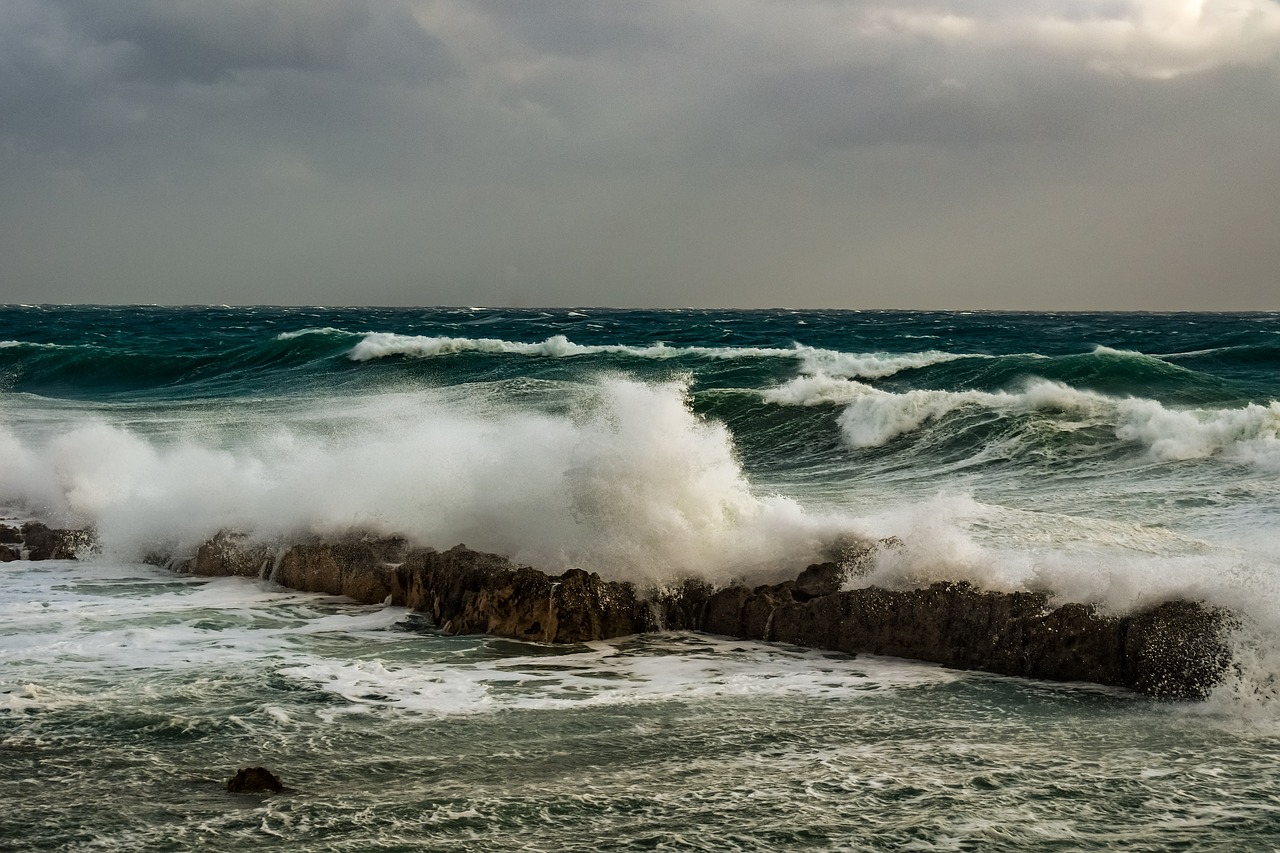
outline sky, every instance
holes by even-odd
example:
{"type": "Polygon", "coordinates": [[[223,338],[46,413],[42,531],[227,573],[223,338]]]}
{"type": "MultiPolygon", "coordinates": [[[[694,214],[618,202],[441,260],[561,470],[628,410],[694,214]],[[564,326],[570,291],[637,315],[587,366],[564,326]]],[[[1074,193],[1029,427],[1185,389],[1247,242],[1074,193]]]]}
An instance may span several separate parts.
{"type": "Polygon", "coordinates": [[[1280,310],[1280,0],[624,0],[475,0],[3,0],[0,4],[0,302],[80,303],[888,308],[1043,310],[1280,310]]]}

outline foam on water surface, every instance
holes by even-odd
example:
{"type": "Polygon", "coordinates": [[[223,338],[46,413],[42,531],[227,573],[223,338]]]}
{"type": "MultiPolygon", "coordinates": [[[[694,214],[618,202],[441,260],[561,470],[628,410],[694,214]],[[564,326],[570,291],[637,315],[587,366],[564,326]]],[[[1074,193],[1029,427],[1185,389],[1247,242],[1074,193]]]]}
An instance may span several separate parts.
{"type": "Polygon", "coordinates": [[[622,846],[707,844],[749,850],[806,847],[1018,849],[1029,844],[1140,850],[1218,839],[1255,844],[1275,841],[1277,774],[1256,771],[1274,743],[1265,726],[1198,705],[1190,714],[1098,688],[1019,681],[885,659],[857,658],[682,634],[561,648],[421,633],[403,610],[356,607],[337,598],[294,594],[244,579],[196,580],[137,565],[52,563],[20,567],[0,595],[8,617],[29,600],[51,606],[0,626],[0,642],[104,633],[111,641],[80,645],[51,657],[18,656],[0,668],[0,749],[13,773],[0,776],[7,823],[33,849],[136,846],[234,850],[278,846],[326,851],[395,844],[430,850],[481,850],[520,844],[576,850],[608,836],[622,846]],[[221,788],[235,766],[268,764],[292,789],[281,797],[236,799],[221,788]],[[23,768],[38,766],[41,784],[27,784],[23,768]],[[91,824],[76,803],[95,803],[91,824]]]}
{"type": "Polygon", "coordinates": [[[9,308],[1,308],[0,353],[0,495],[12,519],[95,525],[107,551],[88,563],[0,564],[0,787],[8,828],[32,850],[119,849],[598,849],[600,836],[643,849],[1266,849],[1277,845],[1280,573],[1276,316],[443,309],[9,308]],[[414,614],[286,591],[243,579],[185,579],[129,561],[152,548],[188,549],[224,526],[273,537],[372,529],[444,548],[461,542],[553,570],[575,565],[642,582],[693,573],[715,580],[780,578],[857,542],[898,537],[863,561],[853,583],[902,587],[963,578],[993,589],[1033,589],[1119,613],[1171,595],[1198,596],[1241,612],[1228,678],[1207,702],[1169,707],[1086,686],[1036,684],[912,664],[676,635],[561,649],[428,633],[414,614]],[[282,773],[294,794],[229,803],[221,786],[233,768],[261,762],[282,773]]]}

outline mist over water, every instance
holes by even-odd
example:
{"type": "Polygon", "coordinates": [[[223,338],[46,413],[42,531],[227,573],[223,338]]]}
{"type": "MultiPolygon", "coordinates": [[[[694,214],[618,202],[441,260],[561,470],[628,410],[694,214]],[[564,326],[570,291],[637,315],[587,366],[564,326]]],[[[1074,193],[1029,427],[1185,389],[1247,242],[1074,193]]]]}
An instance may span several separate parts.
{"type": "MultiPolygon", "coordinates": [[[[188,779],[190,801],[219,850],[277,837],[323,849],[322,824],[366,841],[382,831],[408,844],[429,826],[463,849],[491,849],[519,831],[561,850],[583,843],[600,820],[633,846],[687,847],[695,827],[741,825],[740,850],[800,845],[959,850],[1048,842],[1072,849],[1149,849],[1201,839],[1274,843],[1272,774],[1262,764],[1280,730],[1274,673],[1280,669],[1280,317],[1272,315],[1081,315],[811,312],[35,308],[0,308],[0,503],[12,515],[96,527],[105,552],[81,564],[7,565],[0,601],[0,759],[12,759],[3,784],[19,786],[30,755],[82,798],[99,777],[57,750],[91,742],[131,767],[130,749],[172,773],[182,744],[198,744],[217,761],[188,779]],[[227,526],[267,539],[358,529],[403,536],[443,550],[461,542],[555,572],[573,565],[649,585],[694,575],[721,583],[782,578],[858,543],[896,536],[851,582],[900,588],[961,578],[991,589],[1032,589],[1117,612],[1184,594],[1242,612],[1232,676],[1207,703],[1173,709],[1083,687],[1030,685],[900,662],[852,659],[676,635],[565,649],[425,634],[419,617],[231,580],[193,581],[136,564],[149,549],[188,549],[227,526]],[[308,780],[309,795],[225,819],[216,776],[268,741],[274,761],[308,780]],[[434,774],[380,795],[349,771],[371,763],[408,779],[403,749],[435,757],[434,774]],[[782,817],[817,803],[842,808],[859,800],[867,821],[782,817]],[[487,781],[507,754],[528,765],[503,788],[487,781]],[[886,736],[908,759],[903,775],[882,772],[886,736]],[[1137,797],[1154,811],[1142,829],[1124,804],[1137,797]],[[1071,817],[1082,801],[1097,804],[1092,827],[1071,817]],[[340,806],[326,817],[307,804],[316,793],[340,806]],[[475,749],[440,746],[439,738],[469,738],[475,749]],[[990,822],[970,819],[977,802],[993,809],[990,822]],[[1033,792],[1052,783],[1061,789],[1048,803],[1033,792]],[[532,790],[558,791],[563,812],[532,790]],[[1075,746],[1044,739],[1055,725],[1075,746]],[[744,780],[775,773],[777,786],[744,780]],[[473,763],[476,777],[447,762],[473,763]]],[[[182,850],[205,843],[184,818],[126,810],[107,845],[126,846],[183,825],[182,850]]],[[[47,849],[67,848],[84,824],[56,796],[21,818],[47,849]]],[[[133,794],[153,799],[161,777],[142,769],[133,794]]]]}

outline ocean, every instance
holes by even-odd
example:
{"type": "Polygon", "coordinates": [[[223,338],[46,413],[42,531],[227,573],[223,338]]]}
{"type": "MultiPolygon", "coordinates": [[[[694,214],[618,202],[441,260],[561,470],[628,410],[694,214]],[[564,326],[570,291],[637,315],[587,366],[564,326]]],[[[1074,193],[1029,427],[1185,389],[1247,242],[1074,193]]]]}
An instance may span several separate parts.
{"type": "Polygon", "coordinates": [[[1145,314],[553,309],[0,306],[0,517],[95,528],[103,549],[78,561],[0,563],[0,850],[574,851],[579,850],[1280,850],[1280,639],[1280,314],[1145,314]],[[247,578],[192,578],[141,562],[149,552],[181,553],[228,527],[269,539],[365,530],[444,549],[460,543],[555,572],[575,565],[652,589],[695,575],[717,584],[775,581],[869,541],[897,536],[851,583],[903,589],[951,579],[999,590],[1033,590],[1118,613],[1178,595],[1232,608],[1242,616],[1227,677],[1205,702],[1166,703],[1095,685],[1049,683],[681,632],[562,647],[436,633],[422,614],[292,591],[247,578]],[[226,779],[250,764],[272,768],[290,789],[275,796],[227,794],[226,779]]]}

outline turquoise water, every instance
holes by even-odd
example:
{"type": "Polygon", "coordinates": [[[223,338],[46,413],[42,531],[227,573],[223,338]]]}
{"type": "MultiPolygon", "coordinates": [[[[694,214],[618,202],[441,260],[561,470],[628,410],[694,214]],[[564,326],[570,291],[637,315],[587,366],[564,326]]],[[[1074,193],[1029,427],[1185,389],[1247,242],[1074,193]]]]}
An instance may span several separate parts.
{"type": "Polygon", "coordinates": [[[105,551],[80,563],[0,564],[0,794],[0,847],[17,850],[822,849],[1271,849],[1280,837],[1275,688],[1280,496],[1280,316],[421,309],[215,309],[0,307],[0,501],[8,515],[96,526],[105,551]],[[269,536],[372,528],[443,548],[462,542],[553,570],[573,564],[652,585],[692,573],[718,581],[783,575],[861,538],[898,535],[907,545],[883,554],[859,582],[898,586],[964,577],[997,589],[1033,588],[1118,611],[1174,593],[1202,597],[1245,613],[1230,679],[1205,703],[1166,706],[1098,687],[1024,682],[888,659],[862,658],[676,634],[557,649],[490,639],[439,637],[416,615],[230,579],[187,579],[136,562],[150,548],[185,549],[226,525],[269,536]],[[221,787],[238,766],[263,763],[293,789],[279,797],[229,796],[221,787]]]}

